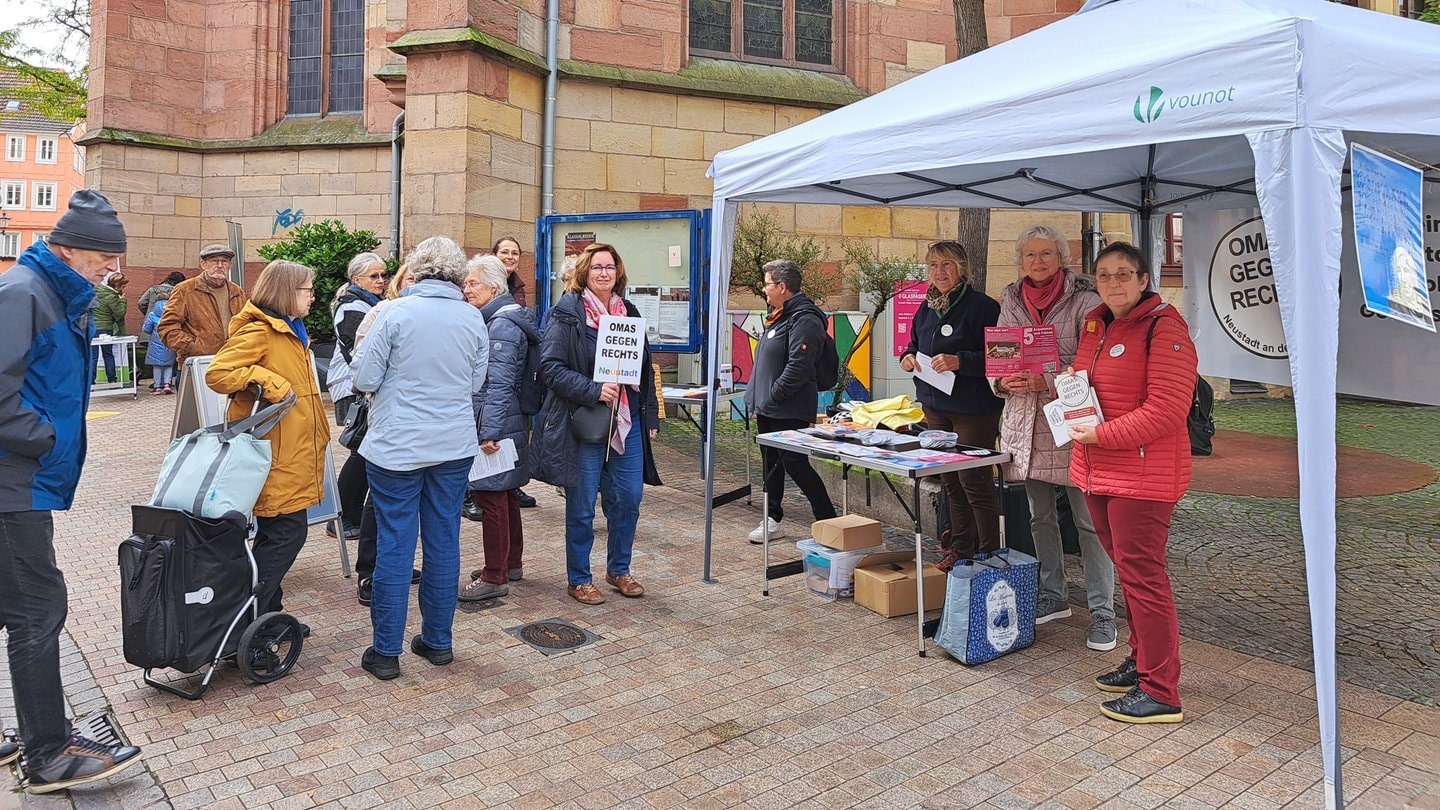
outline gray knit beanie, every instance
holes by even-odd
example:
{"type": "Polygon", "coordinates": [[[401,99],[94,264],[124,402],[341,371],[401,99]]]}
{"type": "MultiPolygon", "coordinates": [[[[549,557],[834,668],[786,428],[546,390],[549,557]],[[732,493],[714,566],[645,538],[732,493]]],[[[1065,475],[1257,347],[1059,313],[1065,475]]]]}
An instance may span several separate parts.
{"type": "Polygon", "coordinates": [[[48,240],[51,244],[108,253],[125,253],[127,246],[125,229],[112,205],[101,193],[88,189],[82,189],[71,194],[68,210],[53,227],[48,240]]]}

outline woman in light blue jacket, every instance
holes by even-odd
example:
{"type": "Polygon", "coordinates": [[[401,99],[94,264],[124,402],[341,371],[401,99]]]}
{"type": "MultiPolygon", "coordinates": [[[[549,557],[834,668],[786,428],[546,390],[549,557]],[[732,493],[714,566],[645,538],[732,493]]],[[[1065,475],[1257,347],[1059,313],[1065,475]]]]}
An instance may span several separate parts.
{"type": "Polygon", "coordinates": [[[488,361],[488,338],[482,315],[462,298],[466,258],[457,243],[445,237],[433,237],[421,242],[406,260],[414,283],[377,318],[355,355],[353,385],[357,392],[372,394],[368,430],[359,452],[365,458],[377,523],[377,550],[371,606],[372,644],[362,655],[361,666],[382,681],[397,677],[407,617],[408,593],[417,538],[423,545],[424,564],[417,598],[422,616],[421,633],[411,640],[410,650],[438,666],[452,662],[451,635],[458,591],[460,510],[472,461],[479,450],[471,397],[483,387],[488,361]]]}

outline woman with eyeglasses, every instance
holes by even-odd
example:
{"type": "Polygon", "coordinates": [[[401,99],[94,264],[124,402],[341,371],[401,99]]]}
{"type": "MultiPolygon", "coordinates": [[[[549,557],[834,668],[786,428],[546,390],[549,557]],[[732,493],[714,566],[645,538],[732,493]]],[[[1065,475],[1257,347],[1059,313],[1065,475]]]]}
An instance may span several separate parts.
{"type": "MultiPolygon", "coordinates": [[[[351,366],[357,344],[356,333],[369,312],[380,303],[387,282],[383,258],[372,252],[364,252],[353,257],[347,265],[347,285],[336,292],[331,302],[331,313],[335,339],[335,347],[328,367],[327,384],[335,410],[336,424],[347,425],[356,401],[351,366]]],[[[363,510],[369,489],[364,458],[352,450],[341,467],[337,479],[341,531],[345,540],[357,539],[356,579],[362,604],[369,604],[367,592],[374,567],[374,536],[362,539],[363,510]]],[[[333,520],[326,532],[334,536],[335,526],[333,520]]]]}
{"type": "Polygon", "coordinates": [[[1039,225],[1022,230],[1014,249],[1021,276],[1002,291],[998,326],[1054,326],[1060,366],[1048,375],[1025,371],[990,379],[995,391],[1004,401],[999,449],[1011,455],[1006,478],[1024,483],[1031,516],[1031,534],[1039,564],[1039,586],[1036,625],[1070,616],[1057,502],[1058,491],[1067,493],[1079,539],[1091,622],[1086,646],[1099,652],[1115,648],[1117,639],[1114,608],[1115,568],[1097,539],[1082,493],[1069,478],[1071,447],[1058,447],[1042,408],[1054,399],[1053,384],[1059,370],[1073,365],[1085,315],[1101,303],[1091,278],[1071,271],[1068,239],[1055,227],[1039,225]]]}
{"type": "MultiPolygon", "coordinates": [[[[925,302],[913,318],[909,342],[900,360],[901,369],[913,373],[920,363],[927,363],[935,372],[954,373],[953,386],[948,392],[917,377],[914,383],[928,429],[955,432],[959,444],[990,449],[995,447],[1003,401],[994,394],[985,375],[984,328],[995,325],[1001,308],[995,300],[972,288],[968,254],[958,242],[946,240],[933,244],[927,254],[928,290],[925,302]]],[[[940,475],[947,491],[952,531],[949,550],[936,568],[947,572],[959,561],[1000,549],[999,510],[992,468],[988,466],[940,475]]]]}
{"type": "MultiPolygon", "coordinates": [[[[303,321],[312,306],[314,273],[309,267],[293,262],[278,260],[267,265],[256,280],[250,299],[230,322],[230,335],[209,364],[204,382],[217,393],[233,395],[227,419],[234,420],[249,416],[256,403],[250,385],[260,385],[264,403],[278,403],[293,392],[297,402],[265,437],[271,447],[272,465],[254,509],[257,529],[252,548],[261,585],[257,598],[261,613],[283,610],[281,583],[304,544],[308,530],[306,510],[322,500],[325,448],[331,432],[312,370],[308,336],[303,321]]],[[[308,635],[309,627],[302,624],[302,632],[308,635]]]]}
{"type": "Polygon", "coordinates": [[[644,588],[631,573],[632,549],[644,484],[661,485],[649,443],[659,429],[658,406],[648,343],[644,343],[639,386],[592,381],[600,318],[604,315],[639,317],[639,310],[622,296],[627,282],[623,261],[613,246],[597,242],[583,249],[558,303],[550,312],[541,341],[540,374],[548,389],[534,428],[531,457],[533,477],[565,488],[568,595],[585,605],[599,605],[606,597],[592,582],[590,559],[594,541],[595,500],[598,491],[607,524],[606,581],[626,598],[643,596],[644,588]],[[582,443],[572,432],[572,414],[577,408],[598,403],[606,404],[615,412],[606,441],[582,443]]]}
{"type": "Polygon", "coordinates": [[[1197,379],[1197,353],[1182,315],[1149,289],[1150,272],[1143,254],[1129,243],[1112,243],[1097,255],[1095,276],[1102,304],[1086,315],[1073,369],[1087,372],[1104,419],[1099,425],[1072,426],[1071,479],[1082,489],[1100,541],[1117,570],[1130,624],[1130,654],[1116,670],[1095,678],[1099,690],[1126,694],[1101,705],[1101,712],[1111,719],[1134,723],[1174,723],[1184,720],[1179,691],[1180,669],[1178,617],[1165,564],[1171,513],[1189,485],[1191,462],[1187,417],[1197,379]]]}
{"type": "MultiPolygon", "coordinates": [[[[356,347],[355,333],[368,312],[380,302],[386,279],[383,259],[371,251],[354,256],[347,266],[348,285],[336,291],[331,303],[331,313],[335,339],[335,347],[328,367],[327,384],[334,405],[337,424],[345,425],[356,398],[353,389],[353,377],[350,366],[356,347]]],[[[364,472],[364,460],[353,452],[342,467],[338,476],[338,491],[344,536],[347,541],[359,536],[361,511],[368,488],[364,472]]],[[[357,575],[362,579],[369,575],[370,571],[359,571],[357,575]]]]}

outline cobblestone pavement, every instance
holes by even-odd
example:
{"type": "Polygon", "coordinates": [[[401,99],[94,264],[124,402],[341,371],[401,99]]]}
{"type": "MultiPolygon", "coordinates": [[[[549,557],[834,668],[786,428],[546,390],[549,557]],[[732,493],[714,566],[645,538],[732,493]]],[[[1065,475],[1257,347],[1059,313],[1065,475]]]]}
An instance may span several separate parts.
{"type": "MultiPolygon", "coordinates": [[[[1186,723],[1176,726],[1131,727],[1099,717],[1091,678],[1119,662],[1123,652],[1094,653],[1084,648],[1085,611],[1039,628],[1035,645],[980,667],[962,667],[940,652],[916,657],[913,616],[886,620],[849,602],[825,603],[806,594],[798,578],[777,581],[763,598],[757,550],[744,541],[757,511],[740,503],[716,509],[715,585],[699,582],[704,507],[691,491],[695,456],[666,451],[659,460],[673,486],[646,490],[634,568],[647,596],[587,608],[565,597],[561,502],[550,487],[533,485],[541,508],[526,511],[526,577],[497,608],[456,615],[456,663],[438,669],[407,653],[400,679],[377,683],[357,665],[370,634],[368,612],[354,602],[354,581],[341,578],[335,545],[317,526],[286,584],[288,609],[314,628],[296,672],[260,687],[225,669],[200,701],[188,702],[147,687],[121,654],[114,547],[129,533],[128,505],[147,498],[163,451],[173,398],[95,403],[118,413],[92,422],[92,451],[75,510],[57,516],[57,552],[71,591],[68,642],[67,684],[74,708],[108,703],[127,736],[145,749],[144,771],[52,798],[20,796],[0,772],[0,807],[81,807],[643,806],[654,807],[1314,807],[1324,805],[1312,676],[1300,668],[1186,635],[1182,645],[1186,723]],[[561,617],[600,637],[593,646],[546,658],[503,632],[526,622],[561,617]]],[[[1367,688],[1342,684],[1345,785],[1351,807],[1440,807],[1440,711],[1367,688]]],[[[480,561],[479,526],[466,522],[462,539],[465,568],[480,561]]],[[[9,671],[0,671],[0,695],[8,696],[9,671]]]]}
{"type": "MultiPolygon", "coordinates": [[[[1337,666],[1340,680],[1434,707],[1440,699],[1440,490],[1439,482],[1420,490],[1383,496],[1341,499],[1337,505],[1337,666]]],[[[1303,669],[1313,669],[1304,557],[1297,500],[1226,496],[1192,492],[1179,504],[1173,519],[1168,562],[1184,634],[1213,644],[1303,669]]],[[[1341,400],[1337,430],[1341,442],[1440,467],[1440,409],[1341,400]]],[[[1292,404],[1273,400],[1220,404],[1216,417],[1221,428],[1294,436],[1292,404]]],[[[744,478],[743,436],[727,434],[716,462],[734,479],[744,478]]],[[[668,425],[673,446],[698,454],[693,436],[668,425]]],[[[1070,583],[1084,584],[1077,557],[1067,558],[1070,583]]],[[[1072,586],[1072,602],[1083,605],[1083,592],[1072,586]]],[[[680,483],[703,494],[703,485],[680,483]]],[[[806,514],[803,499],[795,503],[806,514]]]]}

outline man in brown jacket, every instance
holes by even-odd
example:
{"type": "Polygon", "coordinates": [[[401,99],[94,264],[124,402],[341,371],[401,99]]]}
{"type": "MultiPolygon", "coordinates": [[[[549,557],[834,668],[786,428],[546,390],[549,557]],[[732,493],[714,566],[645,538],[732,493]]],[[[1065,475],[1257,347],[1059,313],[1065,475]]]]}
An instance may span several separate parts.
{"type": "Polygon", "coordinates": [[[241,287],[228,280],[234,252],[225,244],[212,244],[200,250],[200,272],[198,276],[177,284],[172,291],[157,328],[160,339],[177,354],[177,365],[183,368],[186,357],[212,355],[223,345],[229,334],[230,319],[246,304],[247,297],[241,287]]]}

